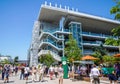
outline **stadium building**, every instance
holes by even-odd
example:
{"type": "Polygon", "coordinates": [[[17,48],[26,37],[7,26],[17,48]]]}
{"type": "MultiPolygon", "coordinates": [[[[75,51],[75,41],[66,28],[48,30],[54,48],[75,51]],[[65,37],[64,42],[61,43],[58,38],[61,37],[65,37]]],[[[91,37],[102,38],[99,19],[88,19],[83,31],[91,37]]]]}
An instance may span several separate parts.
{"type": "Polygon", "coordinates": [[[119,49],[118,46],[116,46],[104,45],[105,39],[109,37],[115,38],[117,37],[112,36],[111,30],[119,25],[120,25],[120,22],[113,20],[101,17],[83,13],[79,12],[78,9],[73,9],[75,8],[70,9],[69,7],[62,7],[60,4],[59,7],[56,3],[53,7],[50,2],[49,6],[46,1],[45,4],[42,4],[41,7],[37,20],[34,24],[32,33],[32,40],[29,51],[28,57],[30,65],[36,65],[38,62],[38,57],[49,53],[52,55],[55,60],[60,61],[61,61],[61,58],[64,54],[64,46],[66,41],[68,40],[69,34],[73,34],[72,35],[77,42],[79,47],[82,51],[82,54],[85,55],[89,54],[89,55],[93,53],[93,51],[91,48],[96,46],[100,46],[100,44],[103,44],[104,48],[110,53],[110,55],[117,53],[118,53],[119,49]]]}

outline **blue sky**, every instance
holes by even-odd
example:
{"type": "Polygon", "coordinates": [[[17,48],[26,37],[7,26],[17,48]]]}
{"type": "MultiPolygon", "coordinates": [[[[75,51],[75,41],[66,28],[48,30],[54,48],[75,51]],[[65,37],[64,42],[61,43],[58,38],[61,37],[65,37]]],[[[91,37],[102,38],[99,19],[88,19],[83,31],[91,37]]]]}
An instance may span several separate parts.
{"type": "MultiPolygon", "coordinates": [[[[29,48],[31,41],[33,25],[34,25],[34,21],[38,20],[37,19],[41,4],[44,4],[45,0],[0,0],[0,54],[4,55],[8,55],[12,56],[13,59],[15,56],[19,56],[19,59],[23,59],[21,60],[27,59],[28,48],[29,48]]],[[[71,8],[78,8],[79,11],[82,12],[94,15],[103,17],[108,18],[114,19],[114,15],[111,15],[109,11],[110,11],[111,7],[115,5],[116,4],[112,1],[114,0],[46,0],[47,2],[51,2],[52,4],[53,5],[57,3],[59,6],[61,3],[62,7],[67,6],[68,6],[71,8]]]]}

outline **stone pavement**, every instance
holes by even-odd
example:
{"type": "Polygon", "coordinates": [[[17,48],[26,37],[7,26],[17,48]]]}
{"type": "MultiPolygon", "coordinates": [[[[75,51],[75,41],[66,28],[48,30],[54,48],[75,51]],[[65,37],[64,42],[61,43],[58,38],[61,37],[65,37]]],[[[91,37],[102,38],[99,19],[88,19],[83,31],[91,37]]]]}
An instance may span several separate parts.
{"type": "MultiPolygon", "coordinates": [[[[29,81],[28,79],[27,83],[26,82],[25,80],[19,80],[19,75],[15,76],[15,75],[11,76],[10,75],[10,79],[9,83],[4,83],[4,81],[2,80],[0,80],[0,84],[60,84],[58,83],[58,79],[50,80],[49,78],[45,77],[43,82],[35,81],[37,82],[32,82],[31,77],[29,77],[29,81]]],[[[69,79],[63,79],[63,84],[90,84],[90,82],[83,81],[79,80],[81,81],[73,81],[69,79]]],[[[108,81],[104,81],[102,79],[100,84],[109,84],[109,82],[108,81]]]]}

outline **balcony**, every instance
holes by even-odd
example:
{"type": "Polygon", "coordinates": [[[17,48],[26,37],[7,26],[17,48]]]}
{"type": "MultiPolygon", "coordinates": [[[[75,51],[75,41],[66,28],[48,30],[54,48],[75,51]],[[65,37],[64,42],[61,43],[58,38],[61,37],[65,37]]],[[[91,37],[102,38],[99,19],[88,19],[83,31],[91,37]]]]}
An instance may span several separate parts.
{"type": "Polygon", "coordinates": [[[59,37],[57,37],[54,35],[48,32],[42,32],[40,36],[39,35],[39,40],[44,36],[50,36],[56,40],[63,41],[63,39],[59,37]]]}
{"type": "Polygon", "coordinates": [[[53,42],[53,41],[48,40],[45,40],[41,41],[41,42],[39,46],[39,48],[43,45],[49,45],[58,50],[63,50],[63,49],[62,45],[57,45],[54,43],[53,42]]]}
{"type": "Polygon", "coordinates": [[[54,33],[57,31],[62,32],[66,32],[66,33],[70,32],[69,29],[64,28],[63,31],[58,28],[56,28],[49,30],[50,29],[45,29],[41,32],[48,32],[53,34],[54,33]]]}
{"type": "Polygon", "coordinates": [[[63,31],[61,30],[57,30],[53,33],[56,34],[54,33],[65,34],[70,34],[70,33],[69,29],[63,29],[63,31]]]}
{"type": "MultiPolygon", "coordinates": [[[[90,41],[86,42],[88,41],[85,41],[81,44],[84,46],[90,47],[93,46],[100,46],[100,43],[90,41]]],[[[114,49],[118,49],[118,46],[105,45],[103,43],[103,47],[108,48],[114,49]]]]}
{"type": "Polygon", "coordinates": [[[44,28],[42,32],[47,32],[53,34],[51,33],[55,33],[54,32],[59,30],[59,28],[49,29],[46,28],[45,30],[44,28]]]}
{"type": "Polygon", "coordinates": [[[109,37],[117,39],[117,37],[109,35],[101,34],[88,32],[82,32],[82,34],[80,35],[88,37],[99,38],[104,39],[109,37]]]}

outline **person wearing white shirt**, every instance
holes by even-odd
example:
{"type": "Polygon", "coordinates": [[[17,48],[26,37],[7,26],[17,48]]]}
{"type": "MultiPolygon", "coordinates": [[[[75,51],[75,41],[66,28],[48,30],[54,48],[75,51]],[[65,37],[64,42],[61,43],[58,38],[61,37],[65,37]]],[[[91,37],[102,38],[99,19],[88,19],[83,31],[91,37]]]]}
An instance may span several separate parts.
{"type": "MultiPolygon", "coordinates": [[[[90,73],[93,78],[94,82],[97,82],[99,84],[100,84],[100,78],[99,80],[100,73],[98,69],[97,70],[96,65],[93,65],[93,68],[92,68],[90,73]]],[[[96,84],[97,83],[95,83],[95,84],[96,84]]]]}
{"type": "Polygon", "coordinates": [[[54,69],[52,65],[51,65],[49,69],[50,79],[51,81],[53,79],[54,71],[54,69]]]}
{"type": "Polygon", "coordinates": [[[39,75],[40,73],[39,80],[40,81],[42,82],[43,81],[44,71],[44,66],[42,65],[39,70],[39,75]]]}
{"type": "Polygon", "coordinates": [[[28,64],[24,69],[24,78],[26,81],[27,84],[28,76],[30,75],[28,75],[30,68],[29,70],[28,64]]]}

